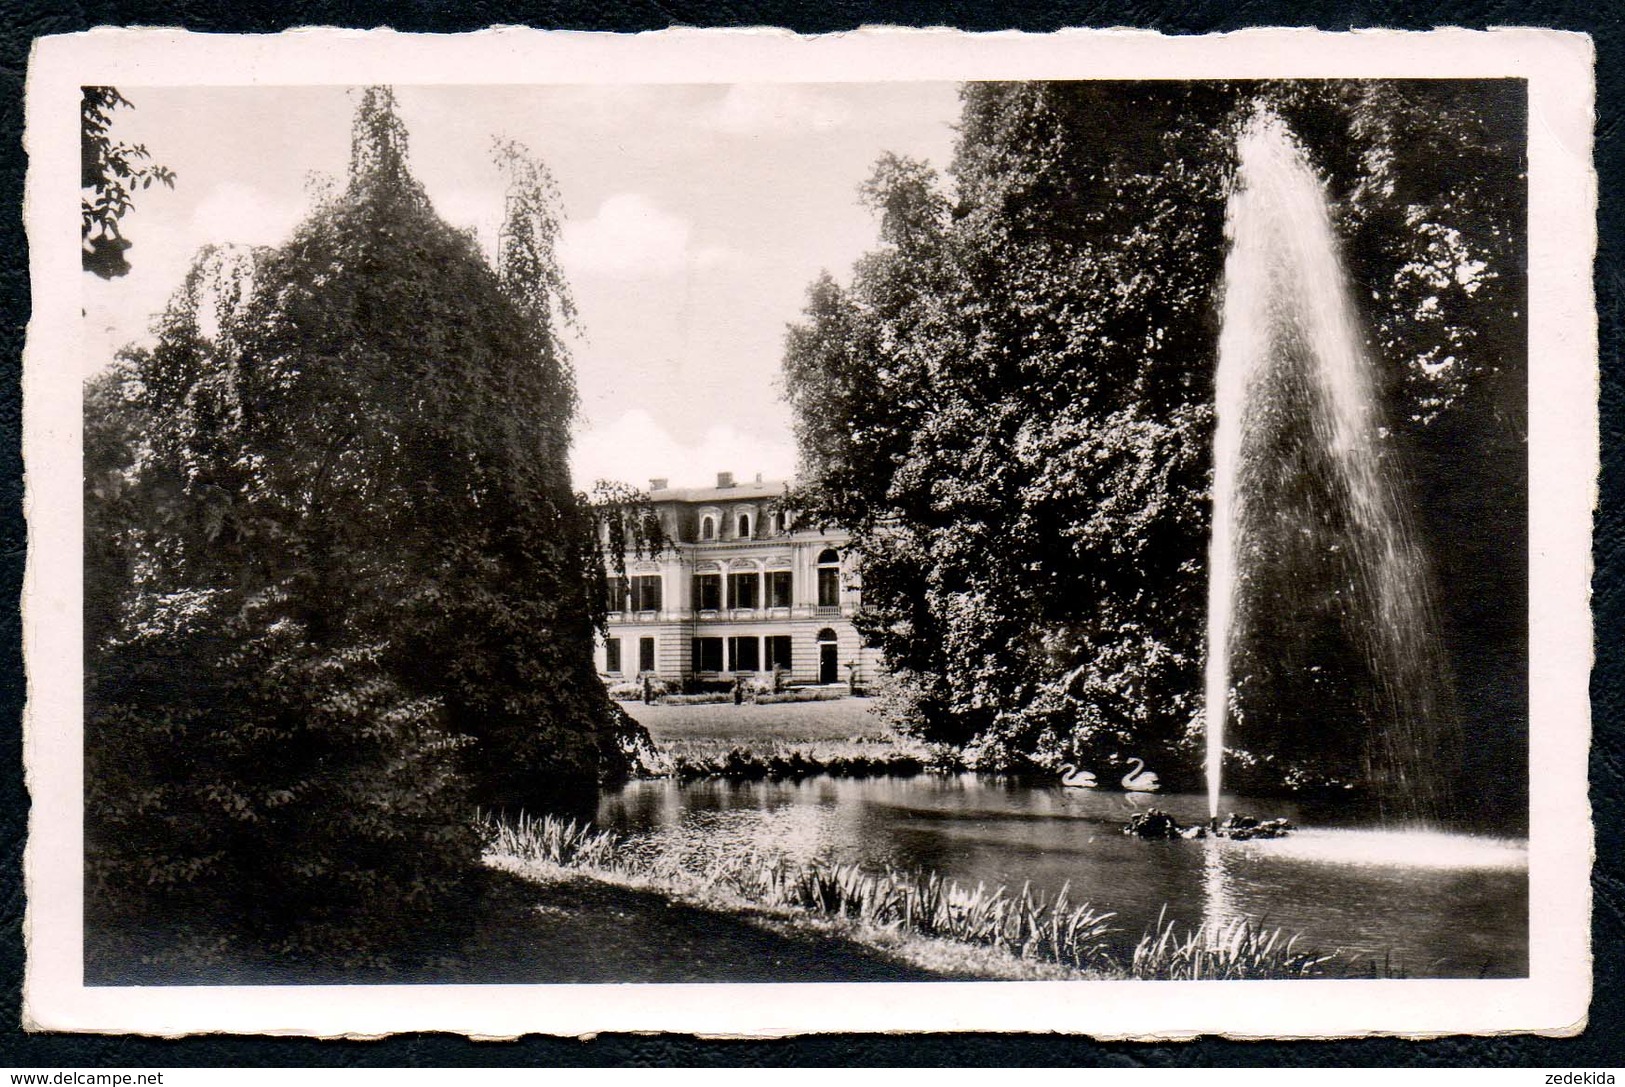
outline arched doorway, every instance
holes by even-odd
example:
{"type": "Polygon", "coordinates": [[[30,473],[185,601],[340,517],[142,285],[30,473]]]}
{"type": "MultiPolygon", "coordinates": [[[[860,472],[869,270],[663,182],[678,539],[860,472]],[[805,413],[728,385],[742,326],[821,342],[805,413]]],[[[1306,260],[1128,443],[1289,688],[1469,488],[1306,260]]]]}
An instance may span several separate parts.
{"type": "Polygon", "coordinates": [[[819,682],[823,684],[831,684],[839,682],[839,668],[838,649],[835,632],[829,628],[824,628],[819,631],[817,638],[819,649],[819,682]]]}

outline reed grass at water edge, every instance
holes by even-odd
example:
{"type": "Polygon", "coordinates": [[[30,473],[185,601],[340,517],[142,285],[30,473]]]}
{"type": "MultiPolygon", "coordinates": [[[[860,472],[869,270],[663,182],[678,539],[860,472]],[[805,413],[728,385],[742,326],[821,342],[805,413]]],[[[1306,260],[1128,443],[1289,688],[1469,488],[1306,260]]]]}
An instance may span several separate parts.
{"type": "Polygon", "coordinates": [[[637,881],[674,893],[700,897],[712,905],[761,906],[849,922],[861,928],[992,949],[1024,961],[1091,977],[1184,980],[1343,976],[1348,965],[1336,954],[1300,947],[1298,938],[1242,920],[1220,925],[1181,926],[1164,918],[1130,950],[1115,943],[1114,914],[1070,900],[1065,886],[1052,898],[1026,884],[1015,894],[1004,887],[966,887],[932,872],[866,871],[854,865],[819,861],[799,862],[754,852],[661,853],[579,822],[521,816],[513,820],[491,820],[488,859],[524,870],[539,868],[637,881]]]}

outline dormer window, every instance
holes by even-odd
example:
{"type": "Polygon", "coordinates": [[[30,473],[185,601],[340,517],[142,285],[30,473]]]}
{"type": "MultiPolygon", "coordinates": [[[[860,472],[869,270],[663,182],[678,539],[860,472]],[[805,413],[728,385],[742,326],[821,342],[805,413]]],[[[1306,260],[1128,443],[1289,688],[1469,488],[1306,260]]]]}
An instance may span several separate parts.
{"type": "Polygon", "coordinates": [[[749,538],[751,534],[750,530],[751,526],[750,514],[742,514],[738,517],[737,526],[737,534],[739,538],[749,538]]]}
{"type": "Polygon", "coordinates": [[[701,540],[712,540],[716,538],[716,521],[714,517],[707,515],[701,519],[701,540]]]}

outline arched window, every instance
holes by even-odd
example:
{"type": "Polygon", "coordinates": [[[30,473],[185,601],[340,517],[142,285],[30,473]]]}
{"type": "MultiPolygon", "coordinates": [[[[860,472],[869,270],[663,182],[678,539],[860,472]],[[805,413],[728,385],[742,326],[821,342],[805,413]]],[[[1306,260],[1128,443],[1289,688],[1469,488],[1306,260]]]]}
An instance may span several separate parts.
{"type": "Polygon", "coordinates": [[[701,540],[711,540],[716,538],[716,522],[714,517],[708,515],[702,518],[701,525],[701,540]]]}
{"type": "Polygon", "coordinates": [[[839,609],[839,557],[835,549],[824,549],[818,557],[817,568],[817,606],[821,609],[839,609]]]}
{"type": "Polygon", "coordinates": [[[737,526],[737,534],[739,538],[749,538],[751,534],[750,530],[751,524],[750,516],[747,514],[742,514],[738,517],[737,526]]]}

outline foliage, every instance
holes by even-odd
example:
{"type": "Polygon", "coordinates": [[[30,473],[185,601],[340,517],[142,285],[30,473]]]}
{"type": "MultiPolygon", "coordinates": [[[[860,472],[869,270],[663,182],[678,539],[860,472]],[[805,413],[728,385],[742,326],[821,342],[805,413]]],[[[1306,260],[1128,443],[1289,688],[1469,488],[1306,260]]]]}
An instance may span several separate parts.
{"type": "Polygon", "coordinates": [[[521,813],[513,819],[489,819],[486,824],[489,850],[494,853],[513,857],[525,862],[537,862],[560,866],[602,867],[612,863],[618,847],[617,838],[609,832],[597,831],[587,822],[560,819],[552,816],[536,817],[521,813]]]}
{"type": "Polygon", "coordinates": [[[644,776],[671,776],[683,781],[707,778],[724,778],[736,780],[795,780],[816,775],[857,778],[914,776],[926,769],[924,759],[913,750],[855,740],[831,742],[794,744],[776,743],[746,747],[737,746],[720,753],[704,751],[702,744],[672,745],[650,760],[644,776]]]}
{"type": "MultiPolygon", "coordinates": [[[[592,521],[591,532],[599,547],[591,557],[586,576],[595,600],[608,602],[610,571],[625,579],[628,557],[655,557],[671,546],[675,538],[643,490],[618,481],[596,480],[590,494],[577,496],[577,500],[592,521]]],[[[602,606],[597,612],[599,633],[608,637],[607,616],[602,606]]]]}
{"type": "Polygon", "coordinates": [[[189,906],[217,924],[239,919],[258,943],[365,956],[372,935],[444,908],[480,848],[472,807],[577,807],[594,795],[600,770],[623,773],[640,730],[606,699],[592,669],[591,636],[600,599],[585,575],[599,565],[590,517],[570,489],[565,457],[575,393],[551,325],[539,320],[554,272],[546,235],[532,232],[529,254],[493,271],[467,236],[441,222],[407,168],[406,135],[387,89],[368,89],[357,112],[349,182],[276,249],[203,252],[155,328],[156,346],[131,352],[87,396],[87,843],[93,900],[138,915],[156,890],[168,908],[189,906]]]}
{"type": "Polygon", "coordinates": [[[116,142],[111,134],[113,111],[119,107],[135,108],[115,87],[86,85],[82,90],[81,119],[81,176],[82,262],[84,269],[106,279],[126,275],[131,268],[124,254],[133,245],[123,236],[118,222],[133,208],[133,191],[149,189],[155,181],[173,189],[176,174],[163,164],[136,165],[152,158],[145,145],[116,142]]]}
{"type": "Polygon", "coordinates": [[[882,649],[897,681],[890,695],[922,737],[975,747],[987,769],[1084,756],[1097,764],[1128,752],[1165,761],[1193,714],[1201,647],[1184,619],[1198,602],[1199,538],[1213,316],[1207,298],[1222,250],[1222,140],[1209,126],[1223,115],[1223,97],[1196,85],[977,85],[967,88],[953,199],[928,194],[920,167],[884,160],[865,192],[880,213],[883,248],[860,262],[849,290],[823,279],[811,288],[807,322],[790,332],[784,367],[808,478],[803,502],[854,529],[866,597],[859,628],[882,649]],[[1140,142],[1118,144],[1097,135],[1106,117],[1138,115],[1140,142]]]}
{"type": "Polygon", "coordinates": [[[755,704],[764,705],[813,702],[838,701],[848,696],[842,692],[815,688],[771,693],[770,681],[762,686],[766,688],[753,695],[752,700],[755,704]]]}
{"type": "Polygon", "coordinates": [[[1205,923],[1183,930],[1165,917],[1159,919],[1157,930],[1142,937],[1132,954],[1131,975],[1137,979],[1194,981],[1299,978],[1327,976],[1338,956],[1300,947],[1296,936],[1286,938],[1280,929],[1267,929],[1244,918],[1216,924],[1205,923]]]}
{"type": "MultiPolygon", "coordinates": [[[[788,331],[783,367],[804,467],[798,499],[806,513],[850,526],[865,590],[859,630],[883,652],[896,681],[886,696],[905,724],[927,739],[968,747],[984,768],[1148,758],[1173,785],[1194,780],[1200,735],[1212,385],[1235,132],[1261,103],[1284,114],[1326,176],[1350,253],[1350,271],[1386,373],[1387,452],[1406,468],[1427,469],[1423,519],[1435,553],[1467,537],[1478,565],[1509,586],[1522,574],[1483,528],[1521,493],[1507,466],[1469,464],[1462,451],[1521,444],[1520,106],[1517,87],[1459,82],[1088,83],[968,84],[950,186],[920,164],[885,156],[862,192],[879,217],[880,247],[859,261],[847,286],[825,275],[811,285],[803,321],[788,331]]],[[[1452,593],[1468,569],[1443,569],[1452,631],[1466,629],[1475,601],[1510,597],[1452,593]]],[[[1312,752],[1259,760],[1261,786],[1280,785],[1312,752]]],[[[1253,738],[1267,751],[1290,720],[1253,738]]]]}
{"type": "MultiPolygon", "coordinates": [[[[1466,741],[1458,756],[1440,761],[1456,767],[1456,813],[1476,823],[1518,821],[1527,810],[1527,777],[1503,772],[1506,763],[1525,759],[1527,739],[1527,610],[1510,604],[1527,597],[1527,386],[1526,91],[1512,80],[1417,80],[1279,84],[1269,87],[1269,101],[1300,135],[1324,174],[1338,211],[1345,257],[1375,357],[1385,361],[1382,396],[1389,428],[1385,452],[1407,480],[1417,531],[1431,562],[1439,627],[1449,655],[1456,704],[1466,741]]],[[[1250,725],[1255,750],[1272,753],[1283,737],[1256,713],[1250,725]]]]}

